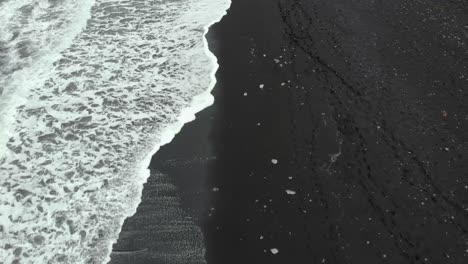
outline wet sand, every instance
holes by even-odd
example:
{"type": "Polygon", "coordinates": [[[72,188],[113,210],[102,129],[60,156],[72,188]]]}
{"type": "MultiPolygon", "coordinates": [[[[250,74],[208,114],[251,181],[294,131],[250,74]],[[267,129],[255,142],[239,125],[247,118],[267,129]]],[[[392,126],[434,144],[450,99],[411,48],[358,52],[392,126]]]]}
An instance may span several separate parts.
{"type": "MultiPolygon", "coordinates": [[[[198,114],[196,120],[186,125],[171,143],[163,147],[154,157],[150,167],[169,175],[165,179],[176,187],[174,194],[180,201],[180,207],[203,232],[207,264],[269,263],[466,263],[468,259],[468,132],[467,90],[468,86],[468,4],[457,1],[344,1],[234,0],[227,16],[209,31],[210,48],[219,60],[214,105],[198,114]]],[[[141,207],[135,216],[127,221],[124,232],[134,220],[156,208],[141,207]]],[[[158,229],[157,224],[150,231],[143,225],[133,227],[157,239],[158,229]]],[[[168,258],[160,263],[196,263],[195,259],[189,257],[180,262],[168,258]]],[[[146,185],[144,192],[152,192],[151,185],[146,185]]],[[[156,246],[148,252],[158,252],[156,246]]]]}

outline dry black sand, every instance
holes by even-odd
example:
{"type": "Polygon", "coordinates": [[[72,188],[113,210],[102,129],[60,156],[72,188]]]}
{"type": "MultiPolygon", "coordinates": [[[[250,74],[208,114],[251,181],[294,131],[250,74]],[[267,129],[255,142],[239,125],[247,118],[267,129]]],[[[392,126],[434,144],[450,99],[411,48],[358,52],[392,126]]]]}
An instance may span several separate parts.
{"type": "MultiPolygon", "coordinates": [[[[219,59],[218,83],[214,90],[215,104],[197,115],[197,120],[186,125],[177,137],[155,155],[150,168],[166,173],[170,182],[176,186],[182,208],[202,229],[208,264],[341,263],[371,264],[380,263],[468,263],[468,105],[468,4],[463,1],[410,0],[374,1],[349,0],[234,0],[227,16],[212,28],[208,36],[211,49],[219,59]]],[[[143,227],[133,226],[131,217],[123,228],[145,232],[143,227]]],[[[188,258],[179,262],[168,260],[163,263],[196,263],[195,259],[188,258]]],[[[144,216],[150,209],[140,208],[135,218],[144,216]]],[[[144,193],[151,192],[151,185],[146,185],[144,193]]]]}

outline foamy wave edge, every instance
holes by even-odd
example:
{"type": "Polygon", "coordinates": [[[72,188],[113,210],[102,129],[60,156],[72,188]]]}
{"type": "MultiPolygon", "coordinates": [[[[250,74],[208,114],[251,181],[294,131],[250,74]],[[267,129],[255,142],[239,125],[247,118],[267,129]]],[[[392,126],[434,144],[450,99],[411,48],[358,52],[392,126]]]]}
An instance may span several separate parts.
{"type": "Polygon", "coordinates": [[[155,145],[142,161],[137,165],[135,170],[138,178],[143,180],[139,184],[139,189],[137,190],[139,197],[131,206],[131,210],[124,219],[120,219],[119,228],[113,239],[110,240],[108,246],[108,255],[103,263],[108,263],[110,260],[110,256],[114,244],[117,240],[125,220],[136,213],[138,206],[141,202],[141,198],[144,185],[150,175],[150,171],[149,166],[152,158],[163,145],[169,144],[182,129],[185,124],[195,120],[196,118],[195,114],[212,105],[214,101],[214,98],[211,92],[216,84],[216,73],[219,67],[217,58],[210,50],[206,36],[211,26],[221,21],[221,20],[227,13],[232,2],[229,0],[226,3],[226,9],[220,13],[219,17],[218,17],[204,27],[204,32],[202,40],[204,45],[204,51],[206,56],[211,59],[212,67],[210,75],[210,83],[205,92],[194,96],[191,106],[183,109],[175,122],[166,126],[162,134],[159,139],[159,143],[155,145]]]}

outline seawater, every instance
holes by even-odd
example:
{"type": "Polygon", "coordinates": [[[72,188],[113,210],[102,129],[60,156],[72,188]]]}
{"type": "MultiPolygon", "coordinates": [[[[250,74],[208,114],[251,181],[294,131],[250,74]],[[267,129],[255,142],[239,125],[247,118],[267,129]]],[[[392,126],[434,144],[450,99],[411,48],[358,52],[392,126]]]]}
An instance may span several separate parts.
{"type": "Polygon", "coordinates": [[[212,103],[213,99],[210,93],[215,81],[216,59],[208,50],[205,35],[209,25],[219,20],[231,2],[227,0],[38,0],[0,0],[0,263],[104,263],[109,261],[113,243],[117,240],[123,221],[134,213],[140,200],[143,185],[149,175],[147,168],[151,157],[161,145],[168,143],[187,121],[194,120],[194,114],[212,103]]]}

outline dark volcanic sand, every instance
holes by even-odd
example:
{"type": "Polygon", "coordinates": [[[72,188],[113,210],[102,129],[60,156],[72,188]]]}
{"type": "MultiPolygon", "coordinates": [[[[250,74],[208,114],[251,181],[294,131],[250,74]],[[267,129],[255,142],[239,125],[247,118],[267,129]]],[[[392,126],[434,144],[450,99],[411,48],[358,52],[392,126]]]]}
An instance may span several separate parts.
{"type": "MultiPolygon", "coordinates": [[[[176,187],[186,213],[194,217],[203,230],[208,264],[341,263],[371,264],[380,263],[468,263],[468,112],[467,100],[468,78],[468,5],[465,1],[408,0],[378,1],[309,0],[234,0],[227,16],[212,28],[208,37],[211,49],[219,59],[218,83],[214,90],[215,104],[198,115],[197,120],[186,125],[173,141],[158,152],[153,159],[151,168],[165,172],[176,187]],[[276,255],[271,252],[272,247],[280,250],[276,255]],[[286,190],[294,191],[295,195],[287,194],[286,190]]],[[[148,209],[140,208],[135,218],[146,214],[148,209]]],[[[129,228],[131,217],[123,229],[129,228]]],[[[152,192],[147,185],[144,192],[152,192]]]]}

